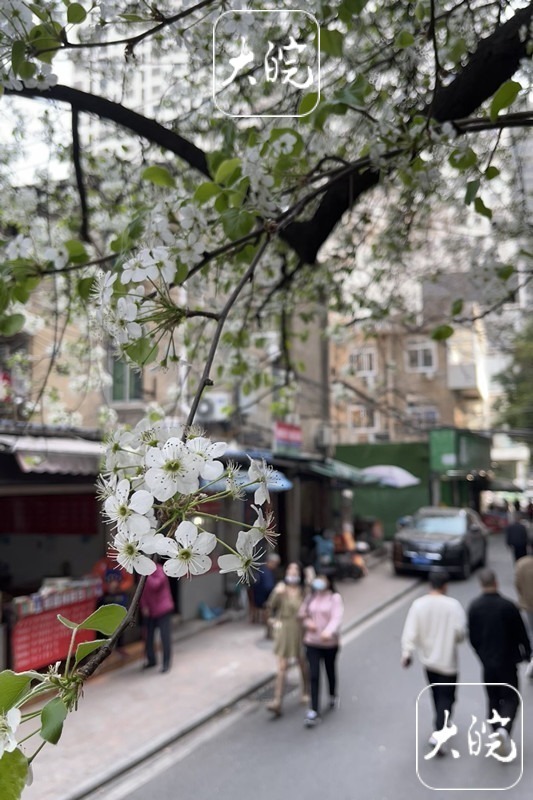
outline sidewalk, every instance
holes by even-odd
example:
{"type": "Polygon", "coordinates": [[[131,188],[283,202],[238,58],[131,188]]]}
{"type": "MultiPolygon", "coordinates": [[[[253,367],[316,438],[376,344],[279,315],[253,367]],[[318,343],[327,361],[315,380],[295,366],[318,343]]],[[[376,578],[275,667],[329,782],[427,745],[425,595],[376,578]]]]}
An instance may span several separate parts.
{"type": "MultiPolygon", "coordinates": [[[[229,706],[271,681],[276,673],[271,643],[264,636],[264,629],[240,620],[216,625],[174,643],[172,670],[164,675],[155,670],[141,671],[142,660],[94,677],[87,685],[78,710],[67,718],[62,738],[56,747],[47,745],[34,762],[34,783],[24,791],[24,800],[78,800],[109,780],[207,721],[229,706]]],[[[345,604],[344,632],[357,625],[418,585],[418,578],[393,577],[389,558],[374,561],[367,577],[356,582],[344,581],[338,585],[345,604]]],[[[198,632],[200,626],[193,624],[188,631],[198,632]]]]}

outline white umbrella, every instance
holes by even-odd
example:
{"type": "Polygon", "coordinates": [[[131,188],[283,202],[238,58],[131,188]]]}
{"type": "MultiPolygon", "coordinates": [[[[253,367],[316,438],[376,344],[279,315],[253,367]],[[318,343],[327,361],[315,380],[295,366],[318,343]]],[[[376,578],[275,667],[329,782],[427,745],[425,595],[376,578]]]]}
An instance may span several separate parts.
{"type": "Polygon", "coordinates": [[[415,476],[403,468],[393,465],[377,465],[368,467],[362,470],[364,474],[377,478],[383,486],[387,486],[395,488],[403,488],[413,486],[420,484],[420,479],[415,476]]]}

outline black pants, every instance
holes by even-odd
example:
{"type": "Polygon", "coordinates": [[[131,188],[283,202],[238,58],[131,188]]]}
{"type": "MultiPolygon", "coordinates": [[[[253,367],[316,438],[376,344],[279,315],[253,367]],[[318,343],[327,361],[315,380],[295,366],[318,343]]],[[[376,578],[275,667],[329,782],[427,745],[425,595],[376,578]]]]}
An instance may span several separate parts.
{"type": "Polygon", "coordinates": [[[311,693],[311,708],[319,714],[320,679],[320,662],[324,662],[328,683],[330,696],[334,698],[336,690],[336,658],[338,651],[338,646],[332,647],[318,647],[306,645],[306,653],[309,665],[311,693]]]}
{"type": "MultiPolygon", "coordinates": [[[[504,725],[496,722],[492,726],[494,731],[501,727],[505,727],[510,734],[512,727],[519,705],[519,696],[514,690],[505,686],[486,686],[487,700],[487,720],[490,719],[495,711],[502,717],[509,718],[509,722],[504,725]]],[[[488,684],[493,683],[503,683],[508,684],[518,690],[518,678],[516,665],[512,664],[505,667],[496,669],[492,668],[484,668],[483,675],[483,681],[488,684]]]]}
{"type": "Polygon", "coordinates": [[[159,617],[147,618],[146,623],[146,662],[153,666],[156,662],[154,644],[155,632],[156,628],[159,628],[162,646],[163,656],[163,662],[162,666],[167,669],[170,667],[171,657],[171,613],[169,612],[159,617]]]}
{"type": "Polygon", "coordinates": [[[457,675],[445,675],[426,669],[426,675],[429,684],[434,684],[431,688],[435,710],[434,729],[438,731],[443,729],[445,724],[445,712],[448,711],[450,717],[455,700],[457,675]],[[451,685],[440,685],[442,684],[453,684],[451,685]]]}

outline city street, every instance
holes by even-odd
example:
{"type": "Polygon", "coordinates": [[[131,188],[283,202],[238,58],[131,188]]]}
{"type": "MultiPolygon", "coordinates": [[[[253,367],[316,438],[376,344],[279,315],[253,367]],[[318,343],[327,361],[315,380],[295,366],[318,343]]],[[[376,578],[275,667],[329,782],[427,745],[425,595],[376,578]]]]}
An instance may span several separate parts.
{"type": "MultiPolygon", "coordinates": [[[[87,796],[94,800],[144,800],[148,797],[161,800],[189,797],[202,800],[215,796],[223,800],[250,795],[259,800],[288,796],[372,800],[416,800],[430,796],[431,787],[456,791],[441,791],[440,798],[459,800],[472,796],[461,789],[506,789],[519,779],[520,750],[514,763],[503,764],[485,756],[488,746],[477,756],[469,753],[466,736],[474,714],[478,717],[477,731],[485,717],[485,698],[480,687],[461,687],[454,719],[460,731],[449,744],[460,752],[460,758],[447,757],[424,761],[432,723],[426,691],[420,703],[421,778],[426,786],[417,778],[415,761],[416,743],[415,713],[416,697],[425,685],[419,663],[404,672],[399,665],[401,631],[407,608],[417,594],[410,594],[346,636],[340,659],[341,709],[325,714],[322,724],[313,730],[304,729],[297,691],[288,694],[284,717],[272,721],[263,705],[270,692],[264,690],[244,701],[226,716],[206,726],[200,733],[173,746],[108,787],[87,796]]],[[[506,795],[510,800],[525,800],[530,797],[533,759],[532,714],[533,684],[521,679],[524,701],[524,776],[506,795]]],[[[500,539],[492,540],[490,563],[501,577],[502,593],[514,598],[511,560],[500,539]]],[[[468,643],[461,646],[461,682],[479,682],[479,664],[468,643]]],[[[475,575],[467,582],[452,582],[449,592],[466,606],[479,591],[475,575]]],[[[512,734],[517,744],[520,737],[520,718],[512,734]]]]}

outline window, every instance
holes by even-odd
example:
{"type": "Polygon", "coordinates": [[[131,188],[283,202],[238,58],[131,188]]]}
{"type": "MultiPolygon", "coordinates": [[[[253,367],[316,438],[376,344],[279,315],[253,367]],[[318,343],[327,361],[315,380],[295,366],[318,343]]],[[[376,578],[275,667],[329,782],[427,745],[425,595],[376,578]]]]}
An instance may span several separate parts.
{"type": "Polygon", "coordinates": [[[377,425],[377,415],[375,411],[372,407],[362,404],[351,406],[348,411],[348,423],[350,428],[365,430],[375,429],[377,425]]]}
{"type": "Polygon", "coordinates": [[[440,417],[438,409],[434,406],[428,405],[413,405],[407,407],[407,412],[412,423],[417,427],[421,429],[429,429],[435,427],[439,424],[439,419],[440,417]]]}
{"type": "Polygon", "coordinates": [[[376,371],[376,354],[374,348],[367,348],[350,354],[350,370],[355,374],[359,376],[370,375],[374,375],[376,371]]]}
{"type": "Polygon", "coordinates": [[[112,362],[112,402],[122,402],[141,401],[143,396],[142,374],[132,369],[125,361],[113,357],[112,362]]]}
{"type": "Polygon", "coordinates": [[[436,355],[433,343],[408,343],[407,348],[407,369],[411,372],[433,372],[436,368],[436,355]]]}

